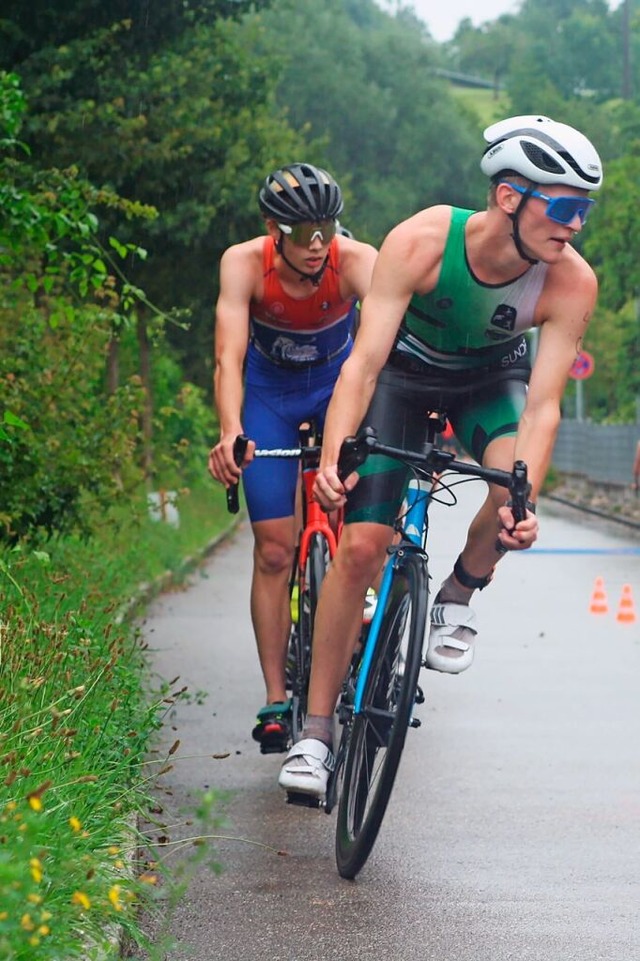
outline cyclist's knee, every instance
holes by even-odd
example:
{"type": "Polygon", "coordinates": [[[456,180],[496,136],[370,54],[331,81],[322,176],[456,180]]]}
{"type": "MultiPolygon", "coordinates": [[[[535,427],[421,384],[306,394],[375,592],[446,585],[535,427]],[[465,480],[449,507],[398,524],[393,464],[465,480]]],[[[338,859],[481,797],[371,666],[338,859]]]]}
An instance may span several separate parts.
{"type": "Polygon", "coordinates": [[[354,524],[344,527],[337,558],[342,574],[351,581],[362,581],[369,584],[379,571],[384,559],[386,548],[391,541],[392,531],[379,525],[361,524],[354,524]]]}
{"type": "Polygon", "coordinates": [[[289,571],[293,562],[294,546],[293,529],[290,524],[277,524],[273,522],[269,522],[262,525],[254,525],[254,562],[257,569],[266,574],[278,574],[284,571],[289,571]]]}

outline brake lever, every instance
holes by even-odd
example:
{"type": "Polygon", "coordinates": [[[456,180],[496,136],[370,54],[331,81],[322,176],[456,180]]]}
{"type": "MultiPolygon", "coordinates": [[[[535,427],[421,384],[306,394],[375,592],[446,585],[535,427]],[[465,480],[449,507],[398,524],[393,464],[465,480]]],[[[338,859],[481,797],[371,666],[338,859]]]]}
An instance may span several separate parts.
{"type": "MultiPolygon", "coordinates": [[[[239,466],[242,464],[247,448],[250,439],[245,435],[238,435],[234,441],[233,454],[235,463],[239,466]]],[[[236,482],[227,488],[226,493],[227,509],[229,513],[238,513],[239,509],[239,484],[236,482]]]]}
{"type": "Polygon", "coordinates": [[[352,473],[365,463],[377,440],[377,431],[372,427],[365,427],[354,437],[347,437],[342,443],[338,460],[338,477],[343,482],[352,473]]]}

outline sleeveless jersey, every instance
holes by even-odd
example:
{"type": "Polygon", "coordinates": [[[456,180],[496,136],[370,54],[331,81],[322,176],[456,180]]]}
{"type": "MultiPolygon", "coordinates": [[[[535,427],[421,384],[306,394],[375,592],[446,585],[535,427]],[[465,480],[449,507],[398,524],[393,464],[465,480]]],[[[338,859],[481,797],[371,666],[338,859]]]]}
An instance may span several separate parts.
{"type": "Polygon", "coordinates": [[[533,327],[535,309],[542,290],[547,270],[547,264],[538,263],[531,266],[515,280],[497,285],[483,284],[473,275],[467,260],[465,245],[465,224],[474,211],[452,208],[452,216],[437,284],[434,290],[425,295],[414,294],[401,324],[394,349],[426,363],[447,370],[470,370],[486,366],[508,367],[527,353],[527,345],[523,333],[533,327]]]}
{"type": "Polygon", "coordinates": [[[250,303],[250,343],[261,355],[274,363],[289,367],[320,363],[331,360],[351,344],[352,309],[356,298],[342,299],[339,287],[339,246],[332,241],[328,253],[328,261],[320,283],[311,296],[303,299],[293,298],[284,291],[274,266],[275,243],[272,237],[265,237],[263,249],[264,289],[262,300],[250,303]]]}

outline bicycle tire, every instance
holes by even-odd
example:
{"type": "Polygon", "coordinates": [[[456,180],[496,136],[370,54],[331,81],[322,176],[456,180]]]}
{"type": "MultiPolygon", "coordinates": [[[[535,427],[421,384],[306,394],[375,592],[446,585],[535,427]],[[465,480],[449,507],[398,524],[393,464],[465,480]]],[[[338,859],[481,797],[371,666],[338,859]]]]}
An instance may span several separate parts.
{"type": "Polygon", "coordinates": [[[315,532],[311,537],[304,571],[299,572],[298,618],[297,631],[295,632],[293,657],[295,662],[294,682],[292,686],[292,737],[294,742],[300,739],[306,717],[311,658],[313,625],[320,591],[328,566],[330,555],[328,541],[322,533],[315,532]]]}
{"type": "Polygon", "coordinates": [[[389,800],[400,761],[416,698],[427,612],[428,582],[427,560],[423,555],[407,552],[395,559],[394,572],[364,694],[362,711],[354,716],[345,762],[336,828],[336,861],[339,875],[352,880],[365,864],[376,840],[389,800]]]}

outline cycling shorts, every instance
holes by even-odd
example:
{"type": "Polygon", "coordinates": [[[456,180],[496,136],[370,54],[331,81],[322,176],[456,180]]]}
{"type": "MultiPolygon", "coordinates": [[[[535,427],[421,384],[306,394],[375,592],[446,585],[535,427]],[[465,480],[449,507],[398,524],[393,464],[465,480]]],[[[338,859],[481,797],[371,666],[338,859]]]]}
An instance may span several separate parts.
{"type": "MultiPolygon", "coordinates": [[[[453,372],[445,372],[394,352],[380,374],[371,404],[361,426],[374,426],[381,442],[394,447],[420,451],[427,439],[428,412],[446,413],[458,440],[465,450],[481,464],[487,445],[497,437],[515,435],[525,405],[530,366],[527,355],[517,359],[507,370],[486,368],[453,372]]],[[[362,521],[393,525],[411,472],[398,461],[382,455],[372,455],[358,471],[361,479],[348,497],[345,515],[347,524],[362,521]]]]}
{"type": "MultiPolygon", "coordinates": [[[[299,447],[299,427],[301,423],[313,420],[318,431],[322,430],[329,401],[342,364],[351,351],[351,341],[346,349],[326,363],[314,365],[301,365],[299,370],[292,367],[279,367],[261,355],[250,345],[247,356],[243,418],[243,427],[247,436],[256,443],[256,449],[295,448],[299,447]]],[[[250,520],[254,522],[292,516],[294,512],[299,459],[256,458],[243,472],[243,486],[250,520]]]]}

